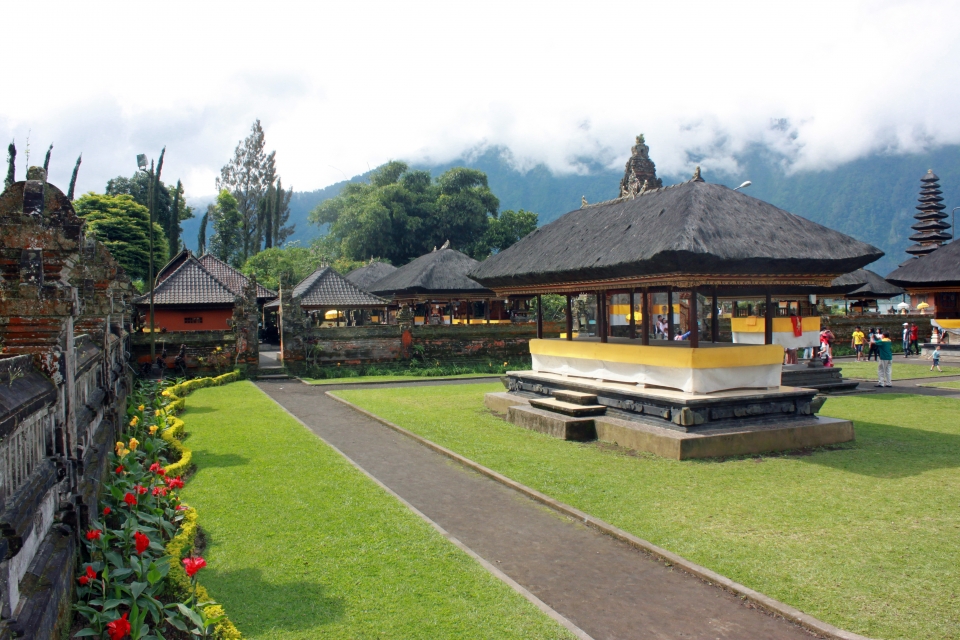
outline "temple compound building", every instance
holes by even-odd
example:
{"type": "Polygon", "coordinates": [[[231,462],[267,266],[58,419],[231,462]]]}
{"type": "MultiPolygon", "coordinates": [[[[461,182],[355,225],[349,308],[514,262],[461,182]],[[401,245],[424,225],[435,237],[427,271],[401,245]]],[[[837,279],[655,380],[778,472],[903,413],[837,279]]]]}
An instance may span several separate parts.
{"type": "Polygon", "coordinates": [[[905,251],[915,257],[925,256],[934,251],[945,242],[952,238],[952,234],[947,232],[952,226],[944,220],[948,217],[944,210],[942,193],[939,187],[939,178],[929,169],[927,173],[921,179],[922,186],[920,192],[919,203],[915,208],[919,211],[913,216],[918,222],[911,227],[916,233],[910,236],[910,240],[916,242],[905,251]]]}
{"type": "MultiPolygon", "coordinates": [[[[788,303],[829,287],[836,278],[865,266],[883,255],[879,249],[724,186],[705,182],[698,167],[691,181],[625,194],[614,200],[581,207],[540,228],[477,267],[468,275],[500,296],[566,295],[568,327],[563,339],[531,339],[532,370],[507,372],[508,392],[488,395],[488,408],[505,413],[513,423],[569,439],[601,439],[675,458],[736,455],[836,443],[853,439],[852,423],[816,416],[820,404],[815,389],[781,386],[785,343],[776,344],[776,332],[805,338],[807,319],[798,315],[778,317],[791,309],[788,303]],[[759,300],[738,333],[751,334],[733,342],[720,341],[717,326],[720,300],[759,300]],[[597,324],[595,335],[572,336],[571,299],[584,293],[595,300],[597,324]],[[665,334],[653,331],[651,306],[656,295],[666,297],[666,309],[672,311],[676,300],[685,308],[677,334],[671,322],[665,334]],[[627,296],[632,313],[627,335],[615,335],[610,326],[610,300],[613,295],[627,296]]],[[[638,138],[638,155],[647,151],[638,138]]]]}
{"type": "Polygon", "coordinates": [[[61,638],[62,625],[69,624],[74,567],[80,534],[88,523],[88,505],[94,505],[113,444],[126,421],[125,402],[132,383],[127,361],[131,285],[122,268],[95,238],[85,234],[83,220],[78,218],[69,199],[56,187],[46,182],[44,170],[31,166],[26,181],[15,182],[0,195],[0,637],[61,638]]]}

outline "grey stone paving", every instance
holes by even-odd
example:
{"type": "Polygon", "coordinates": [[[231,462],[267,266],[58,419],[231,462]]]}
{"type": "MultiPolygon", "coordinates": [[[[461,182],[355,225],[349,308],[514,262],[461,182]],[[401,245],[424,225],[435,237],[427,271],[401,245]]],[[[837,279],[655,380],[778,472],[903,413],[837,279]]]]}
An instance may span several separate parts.
{"type": "Polygon", "coordinates": [[[470,470],[324,395],[330,386],[311,386],[292,381],[257,383],[262,390],[306,424],[312,430],[479,555],[597,640],[620,638],[685,639],[810,639],[811,635],[802,628],[750,606],[733,595],[671,568],[626,544],[560,516],[519,493],[470,470]]]}

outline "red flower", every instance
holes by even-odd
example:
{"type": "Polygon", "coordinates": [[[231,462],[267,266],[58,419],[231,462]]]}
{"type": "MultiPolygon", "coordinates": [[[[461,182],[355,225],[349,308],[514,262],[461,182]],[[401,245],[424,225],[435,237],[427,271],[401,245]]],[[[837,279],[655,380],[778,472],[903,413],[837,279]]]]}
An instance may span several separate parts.
{"type": "Polygon", "coordinates": [[[147,488],[141,485],[137,484],[135,487],[136,492],[141,495],[146,494],[148,490],[147,488]]]}
{"type": "Polygon", "coordinates": [[[103,515],[106,516],[110,514],[112,510],[110,510],[112,509],[108,506],[103,509],[103,515]]]}
{"type": "Polygon", "coordinates": [[[188,508],[186,506],[181,504],[182,505],[177,505],[175,508],[175,510],[180,511],[184,511],[188,508]]]}
{"type": "Polygon", "coordinates": [[[98,529],[94,529],[96,530],[91,530],[86,533],[86,537],[88,541],[98,540],[101,538],[102,530],[98,529]]]}
{"type": "Polygon", "coordinates": [[[124,467],[121,465],[117,467],[116,466],[115,473],[119,475],[124,473],[124,467]]]}
{"type": "Polygon", "coordinates": [[[152,496],[166,496],[168,489],[165,487],[157,486],[152,489],[152,496]]]}
{"type": "Polygon", "coordinates": [[[137,500],[135,496],[131,493],[127,492],[123,499],[126,504],[131,508],[137,504],[137,500]]]}
{"type": "Polygon", "coordinates": [[[180,476],[175,477],[177,478],[167,478],[166,481],[168,488],[173,489],[180,489],[184,487],[184,484],[180,476]]]}
{"type": "Polygon", "coordinates": [[[192,578],[198,571],[206,566],[205,560],[201,557],[190,557],[182,559],[187,575],[192,578]]]}
{"type": "Polygon", "coordinates": [[[86,574],[77,579],[80,585],[85,586],[90,582],[96,579],[96,573],[89,564],[86,568],[86,574]]]}
{"type": "Polygon", "coordinates": [[[149,472],[159,473],[163,470],[162,466],[157,462],[154,462],[149,468],[149,472]]]}
{"type": "Polygon", "coordinates": [[[148,547],[150,543],[149,538],[138,531],[134,534],[136,550],[138,555],[142,554],[148,547]]]}
{"type": "Polygon", "coordinates": [[[111,640],[120,640],[126,636],[131,630],[131,626],[127,619],[128,613],[124,613],[120,618],[111,622],[106,625],[110,639],[111,640]]]}

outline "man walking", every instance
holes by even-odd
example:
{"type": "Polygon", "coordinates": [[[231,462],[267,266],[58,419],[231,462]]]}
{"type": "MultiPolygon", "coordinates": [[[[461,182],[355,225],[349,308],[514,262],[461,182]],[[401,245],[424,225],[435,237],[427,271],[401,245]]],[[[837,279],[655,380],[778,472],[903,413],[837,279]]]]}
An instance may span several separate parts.
{"type": "Polygon", "coordinates": [[[868,336],[869,350],[867,358],[869,362],[871,359],[878,360],[878,354],[876,344],[879,334],[879,329],[875,328],[870,328],[868,336]]]}
{"type": "Polygon", "coordinates": [[[910,330],[910,345],[913,352],[914,353],[919,356],[921,353],[918,342],[919,336],[919,328],[915,323],[911,323],[910,330]]]}
{"type": "Polygon", "coordinates": [[[906,359],[910,354],[910,335],[909,322],[903,323],[902,338],[902,344],[904,356],[906,359]]]}
{"type": "Polygon", "coordinates": [[[856,361],[859,362],[861,361],[864,342],[866,337],[858,325],[852,335],[852,346],[856,353],[856,361]]]}
{"type": "Polygon", "coordinates": [[[893,356],[892,347],[892,343],[889,332],[885,331],[876,344],[879,356],[878,365],[878,382],[877,387],[892,387],[892,362],[893,356]]]}

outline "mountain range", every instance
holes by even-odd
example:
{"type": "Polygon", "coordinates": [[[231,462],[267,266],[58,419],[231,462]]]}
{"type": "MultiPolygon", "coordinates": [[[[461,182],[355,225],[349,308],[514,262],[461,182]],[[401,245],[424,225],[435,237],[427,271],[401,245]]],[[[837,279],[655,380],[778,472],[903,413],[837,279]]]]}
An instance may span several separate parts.
{"type": "MultiPolygon", "coordinates": [[[[874,154],[830,169],[788,172],[783,158],[762,147],[756,147],[737,158],[740,169],[736,174],[702,171],[706,180],[734,187],[746,180],[753,182],[746,193],[789,211],[879,247],[887,255],[868,267],[884,276],[909,257],[903,250],[912,243],[909,239],[922,177],[930,168],[939,176],[947,214],[955,206],[960,206],[960,145],[947,145],[917,154],[874,154]]],[[[508,149],[495,147],[476,150],[450,162],[428,166],[413,164],[415,168],[428,170],[435,176],[454,166],[466,166],[484,171],[488,176],[490,187],[500,200],[500,210],[524,209],[538,213],[541,226],[578,207],[583,196],[592,203],[617,197],[623,170],[595,165],[585,174],[555,174],[543,164],[522,172],[516,169],[508,149]]],[[[367,180],[368,173],[314,191],[295,192],[291,200],[291,222],[296,223],[296,233],[289,239],[305,246],[322,231],[307,221],[308,213],[320,202],[337,195],[346,183],[367,180]]],[[[195,248],[200,216],[184,223],[184,237],[189,247],[195,248]]],[[[664,185],[687,181],[690,176],[661,175],[664,185]]],[[[190,202],[201,215],[208,202],[198,200],[190,202]]]]}

